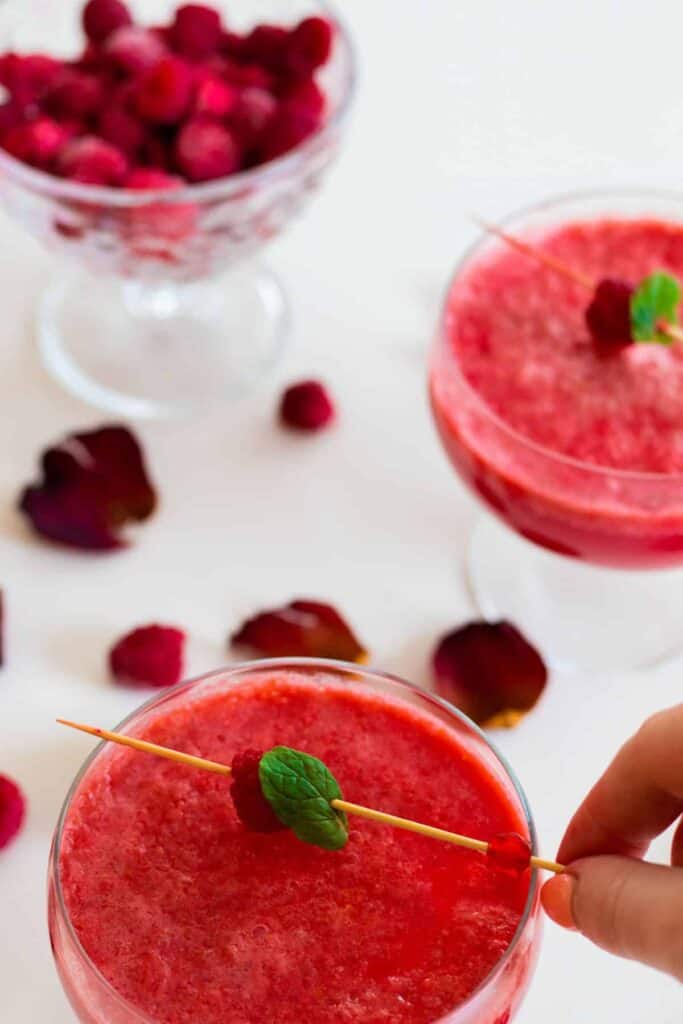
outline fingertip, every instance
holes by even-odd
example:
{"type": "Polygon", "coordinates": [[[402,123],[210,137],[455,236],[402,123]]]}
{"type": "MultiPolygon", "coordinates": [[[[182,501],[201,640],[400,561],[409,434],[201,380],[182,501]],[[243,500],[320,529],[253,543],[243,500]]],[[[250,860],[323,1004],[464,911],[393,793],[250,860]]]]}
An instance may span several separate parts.
{"type": "Polygon", "coordinates": [[[541,891],[541,901],[546,914],[557,924],[566,930],[577,931],[573,913],[573,900],[576,880],[570,875],[564,873],[555,876],[545,883],[541,891]]]}

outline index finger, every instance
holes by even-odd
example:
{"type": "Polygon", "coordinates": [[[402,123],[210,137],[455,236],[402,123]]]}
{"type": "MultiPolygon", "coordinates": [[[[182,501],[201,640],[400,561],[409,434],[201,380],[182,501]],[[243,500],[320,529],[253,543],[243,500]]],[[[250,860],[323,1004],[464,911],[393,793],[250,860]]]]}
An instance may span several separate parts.
{"type": "Polygon", "coordinates": [[[560,862],[569,863],[580,858],[603,854],[617,854],[635,857],[643,856],[653,838],[662,832],[683,813],[683,704],[651,717],[621,749],[605,773],[595,785],[571,820],[557,855],[560,862]]]}

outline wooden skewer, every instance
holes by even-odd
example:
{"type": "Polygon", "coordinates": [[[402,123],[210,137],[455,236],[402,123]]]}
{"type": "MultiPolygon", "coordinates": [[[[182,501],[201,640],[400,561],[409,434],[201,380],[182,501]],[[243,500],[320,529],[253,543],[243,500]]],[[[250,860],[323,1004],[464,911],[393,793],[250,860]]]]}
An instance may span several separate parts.
{"type": "MultiPolygon", "coordinates": [[[[384,824],[474,850],[486,855],[489,847],[487,842],[390,814],[340,799],[335,799],[330,802],[332,807],[346,813],[379,823],[384,824]]],[[[180,763],[192,767],[226,776],[231,774],[231,766],[198,757],[122,734],[58,718],[58,723],[101,739],[180,763]]],[[[564,865],[537,857],[531,857],[531,864],[536,868],[557,873],[564,871],[564,865]]]]}
{"type": "MultiPolygon", "coordinates": [[[[563,276],[579,284],[585,289],[594,292],[597,284],[591,278],[561,261],[557,260],[541,250],[509,234],[497,226],[489,223],[475,216],[472,220],[486,232],[499,238],[512,248],[532,258],[563,276]]],[[[683,327],[665,320],[660,320],[657,324],[657,329],[672,340],[677,341],[683,341],[683,327]]]]}

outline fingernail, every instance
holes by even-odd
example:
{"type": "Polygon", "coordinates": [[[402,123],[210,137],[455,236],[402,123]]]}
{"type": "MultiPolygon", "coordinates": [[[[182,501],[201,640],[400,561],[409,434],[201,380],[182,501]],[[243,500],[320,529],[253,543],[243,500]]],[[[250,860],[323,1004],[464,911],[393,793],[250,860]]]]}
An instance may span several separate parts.
{"type": "Polygon", "coordinates": [[[560,874],[549,880],[544,886],[541,893],[541,899],[544,910],[555,923],[564,928],[573,931],[577,931],[573,916],[573,897],[576,881],[573,876],[566,874],[560,874]]]}

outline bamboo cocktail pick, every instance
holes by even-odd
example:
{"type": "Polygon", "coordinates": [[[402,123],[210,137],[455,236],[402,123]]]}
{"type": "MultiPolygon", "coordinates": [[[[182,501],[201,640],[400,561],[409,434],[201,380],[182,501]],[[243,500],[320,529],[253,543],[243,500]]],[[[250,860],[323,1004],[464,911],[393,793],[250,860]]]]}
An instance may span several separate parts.
{"type": "MultiPolygon", "coordinates": [[[[386,824],[408,831],[487,854],[489,846],[487,842],[390,814],[340,799],[335,799],[330,802],[336,810],[382,824],[386,824]]],[[[93,736],[101,740],[110,742],[223,776],[231,776],[230,766],[188,754],[122,734],[66,720],[59,718],[58,723],[93,736]]],[[[532,855],[530,863],[535,868],[556,873],[564,872],[564,865],[532,855]]]]}
{"type": "MultiPolygon", "coordinates": [[[[510,234],[496,225],[487,222],[474,215],[471,220],[486,232],[498,238],[510,247],[546,266],[567,279],[574,281],[593,295],[598,284],[593,279],[574,268],[510,234]]],[[[683,341],[683,327],[661,319],[657,324],[657,329],[674,341],[683,341]]]]}

